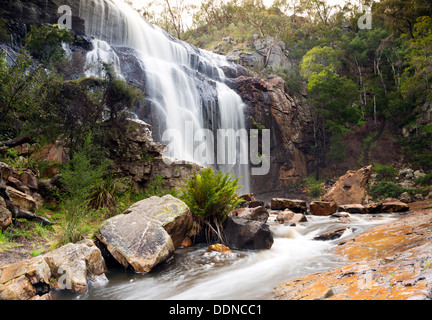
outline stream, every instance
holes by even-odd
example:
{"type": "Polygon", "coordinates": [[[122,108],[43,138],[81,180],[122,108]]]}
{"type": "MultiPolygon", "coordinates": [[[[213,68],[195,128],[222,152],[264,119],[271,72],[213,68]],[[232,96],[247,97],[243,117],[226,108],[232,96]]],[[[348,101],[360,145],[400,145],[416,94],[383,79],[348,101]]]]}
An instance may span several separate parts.
{"type": "Polygon", "coordinates": [[[321,272],[341,266],[346,262],[343,257],[333,254],[330,250],[341,241],[357,235],[375,226],[397,220],[398,214],[377,214],[375,215],[351,215],[349,223],[340,221],[334,217],[307,216],[308,221],[292,226],[278,224],[275,220],[276,216],[271,215],[268,221],[274,237],[274,244],[270,250],[254,251],[241,251],[233,250],[233,254],[227,255],[216,252],[206,252],[208,246],[195,246],[177,249],[174,256],[168,261],[147,274],[132,273],[119,270],[112,270],[106,274],[109,281],[105,283],[94,283],[84,296],[61,291],[54,293],[54,299],[61,300],[222,300],[272,300],[272,291],[275,286],[292,279],[316,272],[321,272]],[[312,240],[314,237],[337,226],[346,226],[350,226],[339,239],[327,241],[312,240]]]}

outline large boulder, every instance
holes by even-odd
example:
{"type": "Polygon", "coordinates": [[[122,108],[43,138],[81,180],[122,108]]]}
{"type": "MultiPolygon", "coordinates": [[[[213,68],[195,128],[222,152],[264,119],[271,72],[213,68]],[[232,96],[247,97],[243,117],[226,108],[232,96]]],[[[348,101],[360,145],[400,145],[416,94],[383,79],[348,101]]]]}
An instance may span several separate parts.
{"type": "Polygon", "coordinates": [[[260,221],[250,220],[238,217],[228,217],[224,230],[227,244],[230,248],[242,250],[251,250],[270,249],[273,244],[274,240],[268,225],[260,221]]]}
{"type": "Polygon", "coordinates": [[[70,243],[46,254],[25,261],[12,264],[0,269],[0,300],[20,300],[51,299],[51,295],[52,289],[65,289],[82,294],[88,291],[89,281],[96,281],[99,283],[103,280],[107,281],[105,274],[107,270],[105,262],[100,251],[96,246],[93,241],[87,239],[75,244],[70,243]]]}
{"type": "Polygon", "coordinates": [[[338,180],[328,192],[323,196],[322,201],[335,201],[338,206],[349,204],[362,204],[365,198],[366,186],[368,182],[371,172],[373,166],[364,167],[357,171],[349,171],[341,177],[338,180]]]}
{"type": "Polygon", "coordinates": [[[109,252],[116,261],[126,268],[132,268],[135,272],[145,273],[151,271],[153,267],[164,261],[173,255],[175,249],[179,247],[186,234],[190,231],[193,221],[191,212],[184,202],[170,195],[160,197],[152,197],[138,202],[134,204],[122,214],[116,216],[105,221],[96,236],[109,252]]]}

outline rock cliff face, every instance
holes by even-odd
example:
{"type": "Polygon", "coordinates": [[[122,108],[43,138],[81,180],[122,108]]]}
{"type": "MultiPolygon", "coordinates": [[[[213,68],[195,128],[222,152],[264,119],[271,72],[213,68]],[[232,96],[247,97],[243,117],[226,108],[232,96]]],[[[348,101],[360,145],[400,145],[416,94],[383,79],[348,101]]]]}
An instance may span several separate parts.
{"type": "Polygon", "coordinates": [[[162,178],[161,183],[161,187],[168,189],[172,189],[180,187],[184,184],[184,179],[190,177],[201,169],[199,165],[192,163],[181,161],[171,163],[163,154],[166,147],[165,145],[155,142],[152,137],[151,126],[143,121],[129,119],[125,136],[122,129],[120,132],[113,131],[109,143],[109,147],[111,154],[111,158],[114,162],[112,169],[113,173],[119,176],[126,176],[131,178],[137,189],[155,181],[158,177],[162,178]]]}
{"type": "MultiPolygon", "coordinates": [[[[228,59],[246,68],[266,68],[274,70],[281,69],[287,69],[292,68],[293,62],[288,57],[288,52],[283,41],[278,41],[271,37],[260,38],[258,35],[254,35],[254,40],[251,44],[246,44],[244,50],[236,48],[227,55],[228,59]]],[[[223,39],[223,42],[227,42],[230,44],[234,44],[234,39],[229,37],[223,39]]],[[[221,44],[212,50],[217,53],[221,53],[221,44]]]]}
{"type": "Polygon", "coordinates": [[[236,79],[236,89],[248,107],[246,111],[247,127],[252,128],[263,127],[271,130],[270,149],[270,171],[268,175],[251,177],[251,187],[260,198],[266,198],[265,193],[274,195],[278,194],[286,196],[289,189],[298,184],[312,169],[312,154],[311,145],[312,133],[310,129],[311,116],[310,110],[307,106],[296,101],[286,93],[283,79],[276,77],[268,79],[262,79],[242,76],[236,79]]]}
{"type": "MultiPolygon", "coordinates": [[[[251,176],[251,188],[260,198],[264,189],[268,194],[277,192],[282,196],[287,196],[288,191],[311,171],[311,148],[310,111],[306,104],[295,100],[286,94],[283,79],[276,77],[268,79],[261,79],[245,76],[246,70],[238,65],[237,70],[224,69],[229,85],[238,92],[247,105],[246,114],[246,129],[252,129],[258,126],[271,130],[271,140],[270,171],[266,176],[251,176]]],[[[63,79],[75,79],[85,76],[86,56],[94,48],[88,33],[97,19],[109,19],[109,13],[102,17],[90,12],[92,7],[89,1],[67,0],[69,1],[49,0],[47,1],[6,1],[0,8],[1,16],[8,20],[7,24],[9,31],[13,34],[14,42],[19,43],[31,24],[56,23],[61,15],[57,9],[62,5],[70,5],[73,14],[72,31],[77,41],[70,49],[70,62],[63,67],[63,79]],[[93,17],[88,22],[85,17],[93,17]]],[[[115,45],[112,49],[118,57],[123,75],[127,81],[144,90],[147,82],[145,70],[138,60],[134,49],[115,45]]],[[[256,39],[254,45],[261,60],[268,56],[269,66],[289,67],[289,63],[286,59],[283,46],[279,43],[275,43],[270,39],[256,39]]],[[[136,166],[136,162],[124,160],[119,169],[126,171],[136,178],[136,183],[141,183],[151,176],[155,177],[146,161],[151,158],[153,167],[160,167],[160,173],[166,170],[161,157],[154,156],[150,150],[149,155],[144,155],[140,166],[136,166]]],[[[153,139],[158,140],[164,125],[159,119],[152,102],[149,100],[136,106],[136,113],[139,118],[151,124],[153,139]]],[[[214,119],[217,106],[209,105],[205,112],[209,122],[214,119]]],[[[115,42],[115,37],[119,37],[125,29],[125,21],[120,21],[116,33],[111,40],[115,42]]],[[[171,165],[172,172],[166,174],[177,177],[181,169],[171,165]]],[[[210,90],[199,94],[210,95],[216,94],[210,90]]],[[[213,122],[208,124],[209,128],[214,126],[213,122]]],[[[103,0],[109,4],[109,0],[103,0]]]]}

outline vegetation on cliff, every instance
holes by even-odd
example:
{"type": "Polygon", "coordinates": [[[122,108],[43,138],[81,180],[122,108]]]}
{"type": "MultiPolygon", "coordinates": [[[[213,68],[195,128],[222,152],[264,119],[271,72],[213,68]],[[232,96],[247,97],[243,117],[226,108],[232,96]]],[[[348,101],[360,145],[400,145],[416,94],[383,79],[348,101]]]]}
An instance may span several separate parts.
{"type": "Polygon", "coordinates": [[[141,9],[146,18],[178,36],[180,11],[183,18],[180,38],[199,47],[228,54],[234,50],[244,52],[253,50],[255,40],[268,37],[272,40],[267,51],[267,62],[272,52],[272,47],[282,42],[291,67],[271,69],[266,64],[253,67],[253,73],[264,76],[274,73],[285,79],[287,92],[302,99],[304,94],[313,111],[315,167],[318,179],[318,170],[334,167],[346,162],[346,148],[358,128],[366,127],[370,138],[362,142],[364,151],[357,161],[361,166],[369,163],[371,151],[381,137],[389,135],[397,142],[404,155],[404,161],[418,168],[430,170],[432,165],[431,140],[431,85],[432,7],[429,1],[422,0],[404,1],[395,0],[363,1],[372,8],[369,13],[355,4],[348,2],[343,6],[335,6],[320,0],[275,0],[271,6],[266,6],[262,0],[205,0],[195,7],[185,6],[183,1],[176,2],[166,0],[157,2],[168,10],[157,13],[150,7],[141,9]],[[369,14],[373,25],[362,25],[369,14]],[[190,27],[186,29],[187,16],[192,21],[190,27]],[[173,20],[173,13],[179,19],[173,20]],[[230,41],[221,41],[229,37],[230,41]]]}
{"type": "MultiPolygon", "coordinates": [[[[16,167],[19,173],[29,168],[40,180],[53,178],[53,174],[60,172],[59,184],[50,188],[47,201],[36,213],[51,219],[57,224],[50,226],[43,226],[38,223],[26,223],[15,218],[14,227],[0,233],[0,241],[5,248],[12,247],[16,239],[34,238],[41,243],[40,247],[34,250],[35,254],[46,250],[43,243],[49,242],[53,248],[69,242],[79,241],[92,234],[103,220],[112,215],[119,213],[134,202],[150,195],[145,191],[134,190],[129,179],[115,177],[110,174],[108,168],[111,163],[109,159],[108,140],[113,131],[124,133],[131,128],[123,124],[135,102],[143,96],[142,92],[116,77],[109,65],[101,62],[105,77],[101,79],[87,78],[72,80],[64,80],[61,75],[61,64],[67,60],[64,44],[71,44],[76,40],[68,30],[48,25],[36,26],[32,25],[18,53],[4,50],[0,54],[0,161],[16,167]],[[52,143],[60,143],[68,152],[69,161],[63,164],[31,157],[30,152],[35,153],[52,143]],[[14,147],[26,144],[28,151],[19,153],[14,147]]],[[[5,43],[10,38],[3,19],[0,25],[0,35],[5,43]]]]}

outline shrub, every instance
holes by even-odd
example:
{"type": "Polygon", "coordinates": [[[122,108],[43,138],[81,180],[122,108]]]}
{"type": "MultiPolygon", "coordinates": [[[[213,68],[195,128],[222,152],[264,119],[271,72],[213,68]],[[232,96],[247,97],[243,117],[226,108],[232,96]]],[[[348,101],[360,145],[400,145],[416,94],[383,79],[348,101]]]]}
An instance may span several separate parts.
{"type": "Polygon", "coordinates": [[[87,199],[89,201],[88,205],[92,208],[96,210],[101,209],[105,211],[105,215],[113,216],[116,212],[117,205],[121,196],[130,188],[130,184],[128,178],[115,178],[111,176],[105,177],[107,178],[97,180],[93,183],[91,192],[87,199]]]}
{"type": "Polygon", "coordinates": [[[245,201],[238,198],[237,190],[240,186],[238,184],[239,178],[236,178],[229,173],[224,174],[219,170],[216,174],[210,167],[202,170],[187,181],[181,196],[181,198],[189,207],[194,216],[201,222],[207,226],[212,234],[217,236],[220,241],[224,242],[222,235],[222,225],[230,212],[237,206],[245,201]]]}
{"type": "Polygon", "coordinates": [[[86,205],[74,199],[68,199],[64,204],[58,214],[62,216],[62,219],[59,225],[60,229],[57,233],[57,241],[53,245],[53,249],[64,245],[68,243],[75,243],[92,236],[99,228],[103,221],[103,218],[98,211],[91,209],[86,205]]]}
{"type": "Polygon", "coordinates": [[[65,198],[73,198],[83,202],[88,197],[91,192],[94,183],[105,175],[107,169],[110,164],[109,160],[103,160],[98,163],[95,160],[95,151],[92,147],[92,137],[89,133],[82,148],[75,152],[71,160],[67,163],[61,171],[61,181],[65,188],[66,192],[65,198]]]}
{"type": "Polygon", "coordinates": [[[328,158],[333,160],[337,163],[342,163],[345,161],[346,157],[346,144],[342,141],[343,135],[339,134],[336,134],[336,135],[330,138],[330,149],[327,155],[328,158]]]}
{"type": "Polygon", "coordinates": [[[39,59],[42,63],[46,64],[52,61],[60,61],[65,57],[65,52],[62,46],[62,43],[72,43],[73,37],[67,29],[61,29],[57,26],[53,26],[43,25],[39,27],[31,24],[30,30],[25,39],[27,49],[33,57],[39,59]]]}
{"type": "Polygon", "coordinates": [[[320,197],[321,196],[323,192],[323,188],[321,184],[322,181],[318,180],[311,176],[310,176],[303,179],[303,186],[308,190],[308,194],[312,199],[316,199],[320,197]]]}
{"type": "Polygon", "coordinates": [[[388,166],[376,164],[374,169],[377,175],[377,180],[380,181],[386,181],[391,180],[396,177],[397,173],[396,169],[392,166],[390,165],[388,166]]]}
{"type": "Polygon", "coordinates": [[[98,227],[98,223],[102,218],[100,210],[96,210],[89,206],[92,200],[97,199],[107,199],[106,195],[98,195],[95,193],[101,189],[94,190],[95,185],[105,177],[110,162],[105,159],[97,159],[97,152],[92,144],[91,134],[88,134],[83,147],[74,153],[73,158],[61,169],[61,179],[63,190],[59,197],[61,200],[60,211],[62,219],[60,224],[62,228],[56,245],[60,246],[70,242],[76,242],[81,240],[92,234],[98,227]]]}
{"type": "Polygon", "coordinates": [[[323,192],[323,188],[322,188],[321,184],[317,183],[318,184],[314,184],[309,187],[309,195],[313,198],[317,198],[321,196],[323,192]]]}
{"type": "Polygon", "coordinates": [[[415,183],[423,186],[427,186],[432,185],[432,173],[429,173],[424,176],[422,176],[416,179],[415,182],[415,183]]]}
{"type": "Polygon", "coordinates": [[[408,190],[393,183],[385,181],[381,181],[371,186],[369,192],[374,199],[385,198],[392,197],[390,198],[395,198],[402,194],[404,192],[408,191],[408,190]]]}

